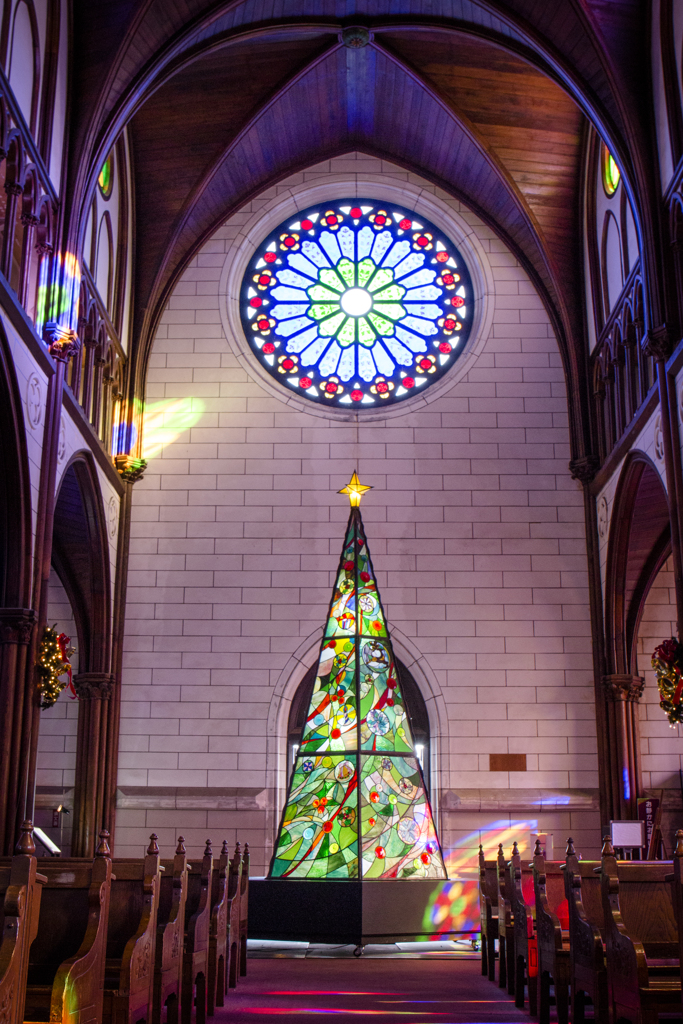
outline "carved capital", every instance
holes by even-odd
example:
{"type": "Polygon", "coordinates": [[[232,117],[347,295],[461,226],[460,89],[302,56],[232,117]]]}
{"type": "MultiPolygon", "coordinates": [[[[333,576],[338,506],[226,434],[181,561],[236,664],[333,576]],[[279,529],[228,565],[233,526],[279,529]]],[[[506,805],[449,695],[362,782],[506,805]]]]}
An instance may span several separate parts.
{"type": "Polygon", "coordinates": [[[137,459],[129,455],[117,455],[114,460],[116,468],[123,480],[134,483],[141,479],[147,466],[147,460],[143,459],[137,459]]]}
{"type": "Polygon", "coordinates": [[[43,326],[43,339],[47,344],[51,356],[56,360],[66,362],[79,351],[80,343],[75,332],[54,321],[50,321],[43,326]]]}
{"type": "Polygon", "coordinates": [[[642,342],[642,349],[645,355],[653,358],[658,362],[664,362],[671,353],[675,339],[675,333],[671,325],[664,323],[657,327],[650,329],[642,342]]]}
{"type": "Polygon", "coordinates": [[[79,700],[108,700],[111,695],[114,684],[114,676],[107,673],[91,672],[93,673],[80,673],[73,676],[73,683],[77,693],[79,700]]]}
{"type": "Polygon", "coordinates": [[[35,251],[41,256],[52,255],[54,251],[53,245],[48,242],[42,241],[35,244],[35,251]]]}
{"type": "Polygon", "coordinates": [[[572,479],[577,480],[585,485],[590,484],[597,473],[600,464],[598,459],[593,456],[584,456],[569,461],[569,468],[572,479]]]}
{"type": "Polygon", "coordinates": [[[602,680],[603,686],[607,699],[613,702],[621,701],[638,703],[642,695],[645,683],[645,679],[641,677],[623,674],[605,675],[602,680]]]}
{"type": "Polygon", "coordinates": [[[20,219],[22,223],[27,227],[35,227],[39,222],[39,218],[35,214],[29,213],[22,213],[20,219]]]}
{"type": "Polygon", "coordinates": [[[30,642],[31,634],[36,618],[34,609],[14,608],[0,609],[0,644],[17,644],[26,645],[30,642]]]}
{"type": "Polygon", "coordinates": [[[17,182],[6,182],[4,185],[4,189],[8,195],[19,196],[23,194],[23,187],[17,182]]]}

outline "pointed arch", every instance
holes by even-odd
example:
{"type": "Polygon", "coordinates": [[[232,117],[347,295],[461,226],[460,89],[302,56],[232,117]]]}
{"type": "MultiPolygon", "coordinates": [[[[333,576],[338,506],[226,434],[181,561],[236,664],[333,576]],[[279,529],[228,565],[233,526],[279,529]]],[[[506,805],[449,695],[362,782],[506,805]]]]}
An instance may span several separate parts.
{"type": "Polygon", "coordinates": [[[605,624],[608,673],[637,674],[637,655],[636,646],[639,625],[647,595],[654,579],[670,553],[671,546],[668,498],[660,475],[654,463],[643,451],[634,450],[626,458],[619,481],[612,510],[608,550],[605,604],[605,624]]]}

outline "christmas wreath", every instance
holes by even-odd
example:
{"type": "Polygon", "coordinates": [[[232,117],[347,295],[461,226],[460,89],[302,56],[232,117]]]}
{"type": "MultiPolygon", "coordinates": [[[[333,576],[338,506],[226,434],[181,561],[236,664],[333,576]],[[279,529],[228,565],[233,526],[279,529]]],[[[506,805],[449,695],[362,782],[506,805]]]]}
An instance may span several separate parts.
{"type": "Polygon", "coordinates": [[[51,627],[46,627],[42,638],[37,668],[40,679],[37,688],[41,699],[40,706],[44,710],[54,705],[63,689],[69,686],[73,699],[77,698],[72,679],[72,669],[69,659],[76,649],[69,646],[71,639],[64,633],[56,634],[56,624],[51,627]],[[59,679],[66,674],[69,681],[62,683],[59,679]]]}
{"type": "Polygon", "coordinates": [[[655,670],[657,677],[657,683],[661,698],[660,706],[667,716],[672,727],[683,722],[683,706],[681,699],[683,692],[683,646],[675,637],[665,641],[654,650],[652,658],[652,666],[655,670]]]}

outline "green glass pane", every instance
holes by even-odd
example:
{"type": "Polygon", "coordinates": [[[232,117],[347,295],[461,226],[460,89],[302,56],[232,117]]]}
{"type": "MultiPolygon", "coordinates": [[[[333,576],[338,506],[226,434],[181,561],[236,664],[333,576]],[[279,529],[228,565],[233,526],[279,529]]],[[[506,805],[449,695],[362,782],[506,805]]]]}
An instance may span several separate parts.
{"type": "Polygon", "coordinates": [[[399,688],[397,672],[388,638],[380,639],[361,638],[360,643],[359,676],[361,748],[366,751],[395,751],[403,753],[413,751],[411,731],[399,688]]]}
{"type": "Polygon", "coordinates": [[[362,874],[364,878],[445,878],[445,869],[417,758],[411,757],[362,756],[361,762],[360,808],[361,826],[362,874]]]}
{"type": "Polygon", "coordinates": [[[371,347],[374,343],[376,336],[366,318],[358,318],[358,339],[361,344],[367,347],[371,347]]]}
{"type": "Polygon", "coordinates": [[[359,287],[364,287],[372,276],[376,268],[374,263],[370,258],[366,258],[358,264],[357,273],[357,283],[359,287]]]}
{"type": "Polygon", "coordinates": [[[326,304],[312,304],[308,309],[307,314],[316,320],[321,320],[338,311],[338,305],[326,304]]]}
{"type": "Polygon", "coordinates": [[[355,755],[298,756],[291,783],[289,799],[285,810],[271,869],[272,877],[313,878],[356,878],[358,874],[358,838],[357,759],[355,755]]]}
{"type": "Polygon", "coordinates": [[[373,312],[369,312],[368,318],[379,334],[383,336],[392,336],[394,333],[394,324],[373,312]]]}
{"type": "Polygon", "coordinates": [[[393,280],[393,270],[385,268],[380,268],[375,275],[368,287],[369,292],[373,292],[385,285],[390,284],[393,280]]]}
{"type": "Polygon", "coordinates": [[[333,336],[347,315],[340,310],[337,314],[322,322],[319,327],[319,332],[321,336],[333,336]]]}
{"type": "Polygon", "coordinates": [[[328,303],[331,302],[338,303],[339,297],[336,293],[323,285],[317,284],[307,289],[307,293],[311,301],[328,303]]]}
{"type": "Polygon", "coordinates": [[[108,198],[111,193],[113,182],[113,159],[110,154],[107,158],[101,169],[98,179],[98,186],[104,198],[108,198]]]}
{"type": "Polygon", "coordinates": [[[338,638],[327,641],[321,653],[315,684],[300,745],[301,753],[317,751],[340,751],[357,748],[357,724],[355,682],[355,639],[338,638]]]}
{"type": "Polygon", "coordinates": [[[406,315],[406,311],[404,307],[396,303],[375,303],[374,309],[377,313],[395,320],[400,320],[406,315]]]}
{"type": "Polygon", "coordinates": [[[320,270],[319,275],[319,279],[321,282],[329,287],[341,292],[345,291],[345,285],[333,269],[325,268],[320,270]]]}
{"type": "Polygon", "coordinates": [[[341,347],[347,347],[355,341],[355,321],[353,318],[349,317],[338,333],[337,338],[341,347]]]}
{"type": "Polygon", "coordinates": [[[402,299],[406,291],[406,288],[397,284],[393,284],[383,289],[375,294],[374,297],[375,302],[388,302],[394,300],[398,300],[402,299]]]}
{"type": "Polygon", "coordinates": [[[353,287],[355,283],[355,266],[347,258],[343,258],[337,265],[337,269],[348,287],[353,287]]]}

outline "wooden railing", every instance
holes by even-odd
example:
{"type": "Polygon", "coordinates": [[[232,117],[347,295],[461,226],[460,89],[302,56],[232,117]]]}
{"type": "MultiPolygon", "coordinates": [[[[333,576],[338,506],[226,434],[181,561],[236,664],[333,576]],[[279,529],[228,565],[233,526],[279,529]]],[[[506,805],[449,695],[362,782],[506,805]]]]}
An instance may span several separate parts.
{"type": "Polygon", "coordinates": [[[639,262],[631,272],[622,293],[603,330],[591,358],[595,420],[600,461],[604,462],[646,399],[655,381],[654,360],[643,352],[642,343],[644,331],[643,292],[639,262]]]}

